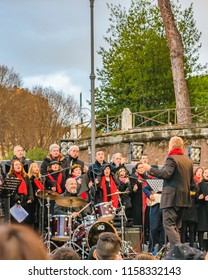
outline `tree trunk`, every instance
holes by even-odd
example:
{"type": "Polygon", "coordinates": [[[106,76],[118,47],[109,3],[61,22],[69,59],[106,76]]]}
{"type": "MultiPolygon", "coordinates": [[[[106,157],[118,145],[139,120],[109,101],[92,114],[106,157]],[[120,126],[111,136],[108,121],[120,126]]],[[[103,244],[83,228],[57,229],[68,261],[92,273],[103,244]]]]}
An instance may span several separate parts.
{"type": "Polygon", "coordinates": [[[166,34],[168,44],[170,52],[170,56],[172,69],[173,79],[174,88],[176,101],[177,119],[177,124],[188,124],[192,123],[191,114],[189,95],[184,72],[184,51],[182,39],[180,34],[175,24],[174,17],[172,12],[170,0],[158,0],[158,3],[161,13],[166,34]]]}

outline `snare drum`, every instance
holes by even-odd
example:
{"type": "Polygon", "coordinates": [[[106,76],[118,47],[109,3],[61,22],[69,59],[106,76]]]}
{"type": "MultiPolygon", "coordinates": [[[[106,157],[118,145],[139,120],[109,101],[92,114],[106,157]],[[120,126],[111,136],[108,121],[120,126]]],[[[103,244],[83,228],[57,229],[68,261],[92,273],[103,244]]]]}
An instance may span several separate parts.
{"type": "Polygon", "coordinates": [[[113,220],[115,216],[115,212],[113,206],[112,207],[112,202],[102,202],[104,203],[100,203],[94,206],[95,207],[95,211],[98,221],[109,221],[113,220]]]}
{"type": "Polygon", "coordinates": [[[53,217],[52,215],[51,228],[51,239],[57,241],[65,241],[70,240],[70,234],[72,231],[72,216],[66,215],[54,215],[53,217]]]}

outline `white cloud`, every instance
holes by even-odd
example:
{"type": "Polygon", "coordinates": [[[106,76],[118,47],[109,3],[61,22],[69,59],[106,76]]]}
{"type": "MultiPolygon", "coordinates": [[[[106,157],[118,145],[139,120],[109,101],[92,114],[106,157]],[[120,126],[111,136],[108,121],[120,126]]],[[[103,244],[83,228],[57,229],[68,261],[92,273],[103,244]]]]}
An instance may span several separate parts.
{"type": "Polygon", "coordinates": [[[34,86],[51,87],[55,90],[58,91],[62,91],[64,94],[73,96],[77,102],[79,96],[82,89],[80,85],[77,85],[73,84],[71,78],[64,72],[59,72],[57,73],[45,75],[31,76],[23,78],[24,87],[25,87],[31,90],[34,86]]]}

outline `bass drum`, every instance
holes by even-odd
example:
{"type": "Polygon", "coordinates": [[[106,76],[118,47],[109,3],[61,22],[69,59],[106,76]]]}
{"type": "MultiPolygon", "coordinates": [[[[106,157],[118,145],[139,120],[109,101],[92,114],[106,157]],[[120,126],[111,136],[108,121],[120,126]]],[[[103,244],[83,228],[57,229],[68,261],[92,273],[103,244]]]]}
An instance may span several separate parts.
{"type": "Polygon", "coordinates": [[[111,232],[117,234],[117,232],[115,228],[108,222],[103,221],[99,221],[90,227],[90,228],[87,239],[87,243],[89,247],[90,248],[97,244],[98,239],[100,234],[103,232],[111,232]]]}
{"type": "Polygon", "coordinates": [[[83,224],[79,225],[74,232],[72,239],[73,243],[72,244],[73,248],[78,252],[81,257],[86,259],[87,258],[89,253],[89,249],[95,245],[96,245],[98,239],[100,234],[103,232],[112,232],[116,234],[117,234],[117,232],[115,228],[108,222],[99,222],[99,221],[94,224],[90,226],[86,226],[83,224]]]}

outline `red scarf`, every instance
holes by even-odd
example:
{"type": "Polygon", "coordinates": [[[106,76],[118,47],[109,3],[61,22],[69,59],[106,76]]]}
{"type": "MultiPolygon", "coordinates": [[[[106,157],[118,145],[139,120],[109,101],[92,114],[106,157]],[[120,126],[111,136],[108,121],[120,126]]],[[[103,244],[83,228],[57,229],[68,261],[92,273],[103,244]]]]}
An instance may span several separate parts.
{"type": "Polygon", "coordinates": [[[58,175],[58,177],[57,181],[54,179],[50,173],[49,172],[47,176],[51,181],[56,182],[56,188],[58,193],[61,194],[62,192],[61,184],[62,180],[62,174],[61,171],[58,175]]]}
{"type": "Polygon", "coordinates": [[[21,179],[21,183],[18,189],[18,194],[22,194],[27,195],[28,193],[27,186],[25,181],[23,177],[22,178],[22,173],[18,173],[14,172],[15,176],[20,179],[21,179]]]}
{"type": "Polygon", "coordinates": [[[80,196],[82,199],[87,200],[87,193],[86,192],[82,192],[80,196]]]}
{"type": "Polygon", "coordinates": [[[202,181],[202,178],[200,178],[195,175],[194,174],[194,179],[196,183],[198,183],[202,181]]]}
{"type": "Polygon", "coordinates": [[[39,190],[44,190],[44,187],[42,183],[39,179],[35,178],[34,181],[34,183],[39,190]]]}
{"type": "MultiPolygon", "coordinates": [[[[105,176],[102,176],[101,183],[101,187],[103,191],[103,202],[108,202],[107,191],[105,179],[105,176]]],[[[113,179],[112,180],[112,176],[110,176],[110,190],[111,194],[116,192],[117,191],[117,187],[113,179]]],[[[118,195],[113,195],[112,197],[111,195],[112,201],[112,203],[113,207],[118,208],[118,195]]]]}
{"type": "Polygon", "coordinates": [[[176,154],[179,155],[184,155],[184,153],[182,149],[180,148],[174,148],[176,149],[172,149],[169,153],[168,155],[171,156],[176,154]]]}

